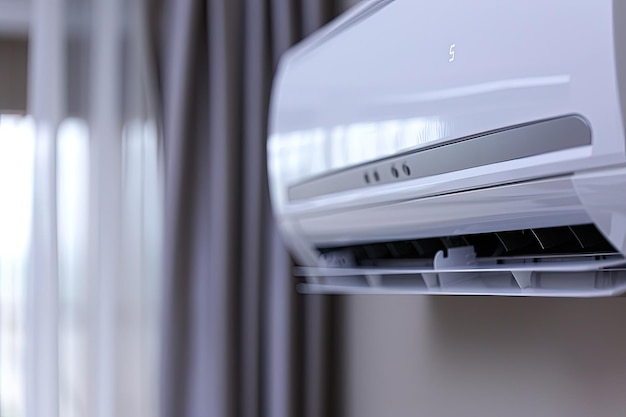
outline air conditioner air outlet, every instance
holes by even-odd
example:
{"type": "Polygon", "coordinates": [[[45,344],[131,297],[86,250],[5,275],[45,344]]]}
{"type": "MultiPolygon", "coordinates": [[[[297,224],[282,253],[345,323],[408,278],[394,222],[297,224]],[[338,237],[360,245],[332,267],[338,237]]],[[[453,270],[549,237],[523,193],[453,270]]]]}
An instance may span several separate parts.
{"type": "Polygon", "coordinates": [[[415,265],[431,262],[441,250],[446,255],[451,248],[472,247],[478,260],[489,260],[497,263],[518,262],[555,262],[577,258],[591,259],[596,257],[619,256],[621,255],[593,224],[526,229],[474,234],[446,236],[365,243],[344,246],[318,247],[322,259],[344,259],[342,264],[368,267],[398,265],[415,265]]]}

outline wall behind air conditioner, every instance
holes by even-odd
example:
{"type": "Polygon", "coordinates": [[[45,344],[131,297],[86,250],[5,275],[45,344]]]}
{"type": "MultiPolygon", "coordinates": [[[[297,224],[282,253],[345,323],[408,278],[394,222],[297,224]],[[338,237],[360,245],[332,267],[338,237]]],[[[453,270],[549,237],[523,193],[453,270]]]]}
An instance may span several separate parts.
{"type": "MultiPolygon", "coordinates": [[[[370,296],[352,296],[341,299],[343,339],[340,343],[340,394],[344,417],[441,417],[540,416],[581,417],[626,416],[626,298],[589,300],[476,297],[370,296]]],[[[346,6],[357,1],[345,0],[346,6]]]]}
{"type": "Polygon", "coordinates": [[[509,417],[548,416],[579,417],[626,416],[626,298],[598,300],[431,296],[352,296],[343,298],[343,342],[341,350],[343,415],[347,417],[404,416],[462,416],[466,417],[505,416],[509,417]]]}

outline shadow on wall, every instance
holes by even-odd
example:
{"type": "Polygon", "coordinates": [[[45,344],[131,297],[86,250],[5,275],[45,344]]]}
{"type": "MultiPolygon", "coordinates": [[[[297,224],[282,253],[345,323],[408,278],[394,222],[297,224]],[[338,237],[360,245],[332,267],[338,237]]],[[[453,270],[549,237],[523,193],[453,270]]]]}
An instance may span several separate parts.
{"type": "Polygon", "coordinates": [[[362,417],[380,415],[409,416],[485,416],[496,415],[519,416],[622,416],[626,409],[626,396],[622,393],[626,383],[626,363],[623,359],[626,348],[626,299],[570,299],[483,297],[414,297],[408,296],[374,297],[348,297],[345,328],[349,338],[344,355],[346,367],[346,415],[362,417]]]}

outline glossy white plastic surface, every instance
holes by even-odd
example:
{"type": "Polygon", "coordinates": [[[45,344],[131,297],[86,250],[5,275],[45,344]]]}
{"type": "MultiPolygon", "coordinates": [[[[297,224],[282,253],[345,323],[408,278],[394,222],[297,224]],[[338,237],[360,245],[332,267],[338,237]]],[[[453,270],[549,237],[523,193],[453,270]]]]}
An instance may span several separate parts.
{"type": "Polygon", "coordinates": [[[620,252],[626,250],[626,201],[623,197],[626,177],[618,168],[626,164],[623,112],[619,88],[626,83],[620,77],[620,65],[626,52],[618,47],[626,10],[617,0],[566,1],[562,0],[534,0],[503,2],[499,0],[460,1],[377,0],[364,2],[289,51],[281,60],[272,93],[268,150],[268,166],[273,208],[288,244],[303,265],[317,266],[316,244],[339,243],[436,236],[589,223],[594,223],[620,252]],[[290,202],[286,191],[294,184],[371,161],[481,133],[571,114],[581,115],[593,131],[591,145],[394,183],[348,190],[290,202]]]}

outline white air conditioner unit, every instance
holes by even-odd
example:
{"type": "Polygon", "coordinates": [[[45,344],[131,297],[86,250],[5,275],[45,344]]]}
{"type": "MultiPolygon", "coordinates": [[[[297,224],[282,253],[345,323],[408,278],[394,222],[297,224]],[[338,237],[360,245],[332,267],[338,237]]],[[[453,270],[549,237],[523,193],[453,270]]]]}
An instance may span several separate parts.
{"type": "Polygon", "coordinates": [[[458,0],[376,0],[357,6],[288,52],[282,58],[272,92],[268,162],[273,209],[284,238],[300,266],[296,274],[305,278],[300,289],[311,292],[368,293],[480,294],[589,297],[626,293],[626,143],[624,109],[626,94],[626,2],[615,0],[529,0],[521,1],[479,0],[470,2],[458,0]]]}

